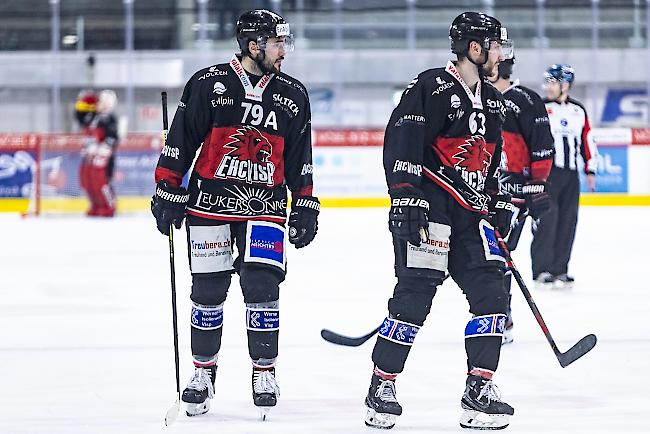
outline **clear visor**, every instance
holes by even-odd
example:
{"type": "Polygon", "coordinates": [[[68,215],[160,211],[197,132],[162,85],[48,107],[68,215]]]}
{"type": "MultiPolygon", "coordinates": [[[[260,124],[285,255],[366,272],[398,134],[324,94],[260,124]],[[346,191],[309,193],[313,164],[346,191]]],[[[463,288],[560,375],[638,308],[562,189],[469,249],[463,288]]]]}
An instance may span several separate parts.
{"type": "Polygon", "coordinates": [[[265,38],[259,37],[257,43],[258,47],[262,50],[271,49],[275,49],[279,50],[282,49],[286,52],[294,52],[294,34],[290,34],[276,38],[265,38]]]}
{"type": "Polygon", "coordinates": [[[499,57],[505,60],[512,59],[514,56],[514,49],[512,40],[503,40],[499,41],[490,41],[490,47],[489,51],[493,53],[497,53],[499,57]]]}
{"type": "Polygon", "coordinates": [[[501,41],[501,45],[500,45],[502,53],[503,56],[505,60],[513,59],[514,55],[514,44],[512,40],[510,39],[506,39],[501,41]]]}

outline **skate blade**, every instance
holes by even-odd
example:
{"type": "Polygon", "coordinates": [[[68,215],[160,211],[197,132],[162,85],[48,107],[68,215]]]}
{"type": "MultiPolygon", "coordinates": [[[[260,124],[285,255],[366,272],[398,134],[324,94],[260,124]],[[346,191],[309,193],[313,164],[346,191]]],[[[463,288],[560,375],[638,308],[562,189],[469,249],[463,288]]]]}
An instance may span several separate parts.
{"type": "Polygon", "coordinates": [[[502,344],[500,345],[505,345],[513,342],[514,339],[513,334],[511,330],[506,330],[503,335],[502,340],[502,344]]]}
{"type": "Polygon", "coordinates": [[[365,420],[365,424],[370,427],[378,428],[383,429],[390,429],[394,427],[397,417],[397,415],[385,413],[378,413],[372,409],[368,408],[365,420]]]}
{"type": "Polygon", "coordinates": [[[553,289],[560,290],[571,290],[574,286],[575,282],[563,282],[559,280],[553,283],[553,289]]]}
{"type": "Polygon", "coordinates": [[[509,415],[505,414],[489,414],[473,410],[465,409],[460,419],[460,426],[464,428],[482,430],[498,430],[506,428],[509,424],[509,415]]]}
{"type": "Polygon", "coordinates": [[[272,407],[258,407],[260,414],[261,421],[266,421],[272,407]]]}
{"type": "Polygon", "coordinates": [[[198,404],[194,403],[187,403],[186,412],[187,416],[190,417],[196,416],[204,414],[208,412],[210,407],[210,399],[206,399],[206,401],[198,404]]]}

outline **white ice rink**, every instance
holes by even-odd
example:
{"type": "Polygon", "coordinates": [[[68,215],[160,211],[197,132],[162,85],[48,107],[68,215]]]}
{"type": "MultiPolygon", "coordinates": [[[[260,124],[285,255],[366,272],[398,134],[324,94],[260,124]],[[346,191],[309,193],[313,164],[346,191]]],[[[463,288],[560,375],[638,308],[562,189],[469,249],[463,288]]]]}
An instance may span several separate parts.
{"type": "MultiPolygon", "coordinates": [[[[375,339],[358,348],[337,347],[322,340],[318,333],[323,327],[358,336],[376,327],[386,314],[386,303],[393,288],[392,252],[384,210],[323,210],[316,242],[299,252],[290,247],[287,279],[281,288],[281,334],[277,376],[281,391],[279,403],[266,422],[261,422],[252,404],[242,296],[235,278],[224,311],[224,337],[211,412],[203,416],[188,419],[183,411],[174,425],[165,429],[162,419],[175,398],[175,392],[167,238],[158,233],[150,215],[120,217],[110,220],[93,220],[80,217],[0,218],[0,433],[222,433],[379,433],[363,424],[365,397],[372,369],[370,355],[375,339]]],[[[570,272],[578,279],[572,291],[533,291],[533,296],[562,351],[590,332],[599,338],[596,349],[564,370],[560,367],[516,285],[514,289],[515,343],[504,348],[495,381],[505,400],[516,408],[507,433],[648,433],[646,412],[650,388],[649,285],[650,208],[582,208],[570,272]]],[[[440,288],[427,322],[418,335],[404,372],[397,380],[397,393],[404,412],[392,433],[466,432],[457,425],[466,369],[462,334],[469,315],[465,298],[450,280],[440,288]]],[[[189,277],[184,231],[175,232],[182,388],[192,372],[189,344],[189,277]]],[[[514,258],[526,281],[530,282],[527,228],[514,258]]]]}

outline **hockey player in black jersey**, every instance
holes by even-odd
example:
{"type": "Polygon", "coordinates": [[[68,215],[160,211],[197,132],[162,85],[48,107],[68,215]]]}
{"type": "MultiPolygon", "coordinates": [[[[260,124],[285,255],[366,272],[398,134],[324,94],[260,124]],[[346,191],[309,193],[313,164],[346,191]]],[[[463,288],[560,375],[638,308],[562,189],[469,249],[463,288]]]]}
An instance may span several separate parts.
{"type": "Polygon", "coordinates": [[[388,311],[372,354],[374,370],[365,403],[367,407],[366,425],[390,429],[403,410],[396,398],[395,379],[401,372],[417,333],[430,311],[432,300],[447,271],[464,292],[472,315],[465,329],[465,346],[467,354],[467,379],[461,401],[463,412],[460,423],[464,428],[497,429],[506,427],[513,408],[501,400],[491,379],[498,365],[508,301],[504,286],[504,261],[497,244],[495,228],[506,237],[514,207],[507,196],[498,194],[497,171],[501,157],[501,131],[506,111],[502,96],[484,77],[494,74],[499,62],[510,56],[511,46],[505,29],[493,16],[468,11],[455,18],[450,28],[451,51],[457,55],[457,62],[448,62],[446,67],[427,70],[416,77],[405,90],[387,125],[384,144],[384,168],[391,200],[389,227],[393,237],[397,283],[388,305],[388,311]]]}
{"type": "Polygon", "coordinates": [[[297,80],[281,72],[283,58],[293,47],[289,26],[281,16],[266,10],[254,10],[242,14],[237,23],[237,38],[241,52],[228,62],[204,68],[193,75],[186,85],[155,172],[156,190],[151,207],[160,232],[167,235],[172,224],[179,229],[185,216],[192,286],[191,342],[195,371],[181,398],[188,404],[187,415],[207,413],[214,392],[217,357],[221,345],[223,306],[233,273],[238,273],[246,307],[246,321],[249,353],[252,360],[252,385],[253,401],[264,413],[277,402],[279,390],[275,377],[275,363],[278,352],[279,306],[279,285],[285,278],[286,254],[287,187],[291,192],[292,205],[288,221],[288,239],[297,249],[307,245],[315,238],[320,202],[312,193],[312,155],[309,99],[305,87],[297,80]],[[198,151],[187,189],[181,185],[181,180],[192,164],[198,151]]]}
{"type": "MultiPolygon", "coordinates": [[[[551,207],[551,201],[547,179],[549,175],[554,153],[553,139],[545,106],[540,96],[532,90],[519,84],[519,80],[511,79],[514,63],[514,57],[500,63],[495,74],[489,77],[490,81],[503,95],[506,107],[506,117],[503,127],[503,150],[499,178],[501,191],[513,195],[513,201],[519,208],[518,214],[527,211],[535,221],[551,207]]],[[[511,252],[515,249],[525,220],[517,215],[514,226],[507,240],[511,252]]],[[[503,338],[503,343],[512,342],[513,321],[509,302],[507,314],[506,327],[503,338]]],[[[511,300],[511,274],[508,270],[505,276],[505,284],[511,300]]]]}

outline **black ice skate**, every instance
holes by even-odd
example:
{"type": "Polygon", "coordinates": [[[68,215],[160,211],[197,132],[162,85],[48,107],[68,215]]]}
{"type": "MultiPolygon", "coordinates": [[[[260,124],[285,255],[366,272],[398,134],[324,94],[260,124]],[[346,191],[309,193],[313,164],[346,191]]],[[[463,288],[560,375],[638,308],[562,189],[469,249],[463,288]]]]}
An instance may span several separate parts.
{"type": "Polygon", "coordinates": [[[273,368],[264,369],[253,366],[252,379],[253,404],[260,409],[262,420],[265,420],[271,408],[277,404],[277,399],[280,395],[280,390],[275,378],[275,369],[273,368]]]}
{"type": "Polygon", "coordinates": [[[536,289],[552,289],[555,281],[555,277],[551,273],[547,272],[541,272],[535,279],[535,285],[536,289]]]}
{"type": "Polygon", "coordinates": [[[212,399],[214,394],[214,384],[216,373],[216,366],[203,367],[195,367],[194,373],[189,382],[187,387],[182,394],[182,401],[187,403],[186,415],[190,416],[194,416],[206,413],[210,407],[210,399],[212,399]]]}
{"type": "Polygon", "coordinates": [[[514,415],[514,409],[506,403],[501,401],[499,392],[496,386],[489,380],[480,376],[469,375],[466,384],[466,388],[461,401],[461,406],[463,410],[460,421],[460,426],[464,428],[487,430],[503,429],[509,425],[509,416],[514,415]]]}
{"type": "Polygon", "coordinates": [[[402,408],[396,398],[395,379],[383,379],[374,372],[368,394],[365,400],[367,411],[365,422],[366,426],[385,429],[389,429],[394,427],[397,417],[402,414],[402,408]]]}
{"type": "Polygon", "coordinates": [[[560,289],[570,289],[574,286],[575,282],[575,279],[571,276],[565,273],[555,276],[555,280],[554,284],[555,288],[560,289]]]}

